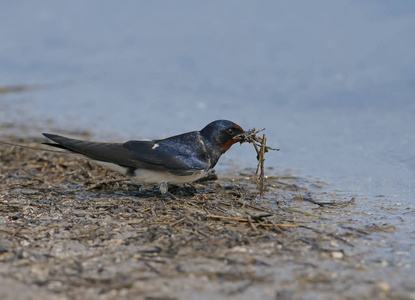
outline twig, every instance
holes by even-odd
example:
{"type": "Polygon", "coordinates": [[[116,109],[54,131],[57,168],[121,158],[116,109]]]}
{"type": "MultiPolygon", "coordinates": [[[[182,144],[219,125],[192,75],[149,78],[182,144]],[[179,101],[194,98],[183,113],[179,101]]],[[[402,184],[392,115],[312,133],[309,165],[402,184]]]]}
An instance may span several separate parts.
{"type": "Polygon", "coordinates": [[[355,204],[355,197],[352,197],[350,200],[346,201],[338,201],[324,202],[320,202],[315,200],[311,197],[302,197],[304,201],[307,201],[317,205],[321,207],[334,208],[342,208],[352,204],[355,204]]]}
{"type": "Polygon", "coordinates": [[[282,210],[290,211],[291,212],[295,212],[303,214],[314,217],[321,219],[327,220],[330,218],[323,217],[318,215],[303,211],[297,209],[289,208],[285,208],[280,206],[278,207],[282,210]]]}
{"type": "Polygon", "coordinates": [[[170,226],[173,227],[178,224],[183,222],[187,219],[184,217],[180,219],[175,222],[171,223],[170,226]]]}
{"type": "Polygon", "coordinates": [[[118,179],[114,179],[104,180],[100,181],[93,184],[87,188],[86,187],[86,191],[96,188],[102,185],[105,185],[111,183],[115,183],[120,182],[128,180],[124,178],[116,178],[118,179]]]}
{"type": "Polygon", "coordinates": [[[161,273],[160,271],[151,265],[148,261],[144,261],[144,264],[152,271],[158,275],[162,274],[161,273]]]}
{"type": "Polygon", "coordinates": [[[260,195],[261,199],[263,195],[264,179],[264,163],[265,159],[264,157],[266,145],[266,138],[264,133],[262,142],[263,141],[260,154],[259,160],[259,164],[261,167],[261,172],[259,176],[259,181],[260,187],[259,185],[260,195]]]}
{"type": "MultiPolygon", "coordinates": [[[[245,222],[249,223],[250,226],[253,231],[257,231],[257,229],[253,222],[252,217],[248,215],[247,218],[229,217],[226,216],[210,215],[205,216],[209,218],[219,219],[232,220],[240,222],[245,222]]],[[[264,227],[271,227],[273,226],[278,228],[283,227],[290,228],[294,228],[299,227],[299,225],[293,224],[277,224],[269,220],[271,224],[266,224],[260,223],[259,226],[264,227]]]]}
{"type": "Polygon", "coordinates": [[[247,220],[252,230],[252,231],[257,232],[258,232],[258,230],[254,224],[251,217],[248,215],[247,218],[247,220]]]}
{"type": "Polygon", "coordinates": [[[264,131],[265,129],[258,130],[254,129],[246,131],[234,137],[234,139],[240,139],[241,143],[245,142],[252,143],[257,154],[258,165],[255,174],[255,180],[257,184],[260,193],[260,197],[263,198],[264,182],[265,175],[263,170],[265,169],[264,164],[265,159],[264,154],[270,150],[274,150],[279,151],[279,149],[275,149],[268,146],[266,146],[266,138],[264,133],[262,138],[256,135],[260,132],[264,131]],[[258,174],[259,171],[259,176],[258,174]]]}
{"type": "Polygon", "coordinates": [[[247,218],[230,217],[225,216],[211,215],[206,215],[207,219],[208,218],[223,219],[230,220],[246,222],[248,222],[247,218]]]}
{"type": "Polygon", "coordinates": [[[70,152],[64,151],[59,151],[47,149],[42,148],[38,147],[34,147],[25,145],[18,144],[2,141],[0,141],[0,144],[4,144],[6,145],[18,147],[28,149],[34,150],[38,150],[42,151],[58,153],[71,154],[70,152]]]}

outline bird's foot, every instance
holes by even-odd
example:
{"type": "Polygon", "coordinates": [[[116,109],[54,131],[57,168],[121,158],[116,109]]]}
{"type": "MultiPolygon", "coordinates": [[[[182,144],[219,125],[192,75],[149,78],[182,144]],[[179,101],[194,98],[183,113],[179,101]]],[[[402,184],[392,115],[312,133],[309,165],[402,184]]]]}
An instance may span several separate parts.
{"type": "Polygon", "coordinates": [[[166,182],[162,182],[163,183],[160,183],[159,187],[161,195],[162,194],[166,194],[168,190],[168,184],[166,182]]]}

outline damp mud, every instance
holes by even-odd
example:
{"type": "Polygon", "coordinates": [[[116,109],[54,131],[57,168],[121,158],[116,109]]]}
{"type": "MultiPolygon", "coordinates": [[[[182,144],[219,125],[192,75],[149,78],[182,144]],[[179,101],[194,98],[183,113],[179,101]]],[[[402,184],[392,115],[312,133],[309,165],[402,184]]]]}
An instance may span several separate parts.
{"type": "MultiPolygon", "coordinates": [[[[385,242],[396,229],[393,225],[373,220],[361,212],[355,197],[347,197],[326,191],[324,183],[286,173],[279,174],[270,168],[266,169],[265,193],[260,199],[254,175],[255,170],[234,170],[226,174],[218,174],[218,180],[170,188],[171,195],[161,195],[157,188],[139,188],[127,178],[94,165],[76,155],[55,153],[11,146],[2,144],[0,150],[0,299],[226,299],[415,299],[415,285],[412,274],[399,259],[382,258],[382,248],[394,246],[385,242]]],[[[40,140],[24,141],[9,137],[2,140],[41,148],[40,140]]]]}

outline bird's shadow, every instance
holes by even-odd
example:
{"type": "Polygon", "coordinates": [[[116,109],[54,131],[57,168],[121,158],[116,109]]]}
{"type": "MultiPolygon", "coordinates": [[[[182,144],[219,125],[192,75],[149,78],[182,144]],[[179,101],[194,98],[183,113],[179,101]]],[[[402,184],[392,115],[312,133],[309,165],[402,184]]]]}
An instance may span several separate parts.
{"type": "Polygon", "coordinates": [[[203,193],[209,184],[217,181],[218,177],[214,170],[211,170],[206,176],[198,180],[194,183],[188,183],[180,185],[169,184],[167,193],[162,193],[159,185],[147,186],[143,186],[136,183],[127,178],[122,178],[116,177],[112,179],[106,180],[96,183],[91,183],[87,186],[85,186],[87,191],[93,190],[93,191],[107,194],[116,195],[129,196],[139,198],[153,198],[155,197],[163,199],[191,198],[198,194],[203,193]],[[198,186],[196,189],[195,184],[198,186]]]}
{"type": "Polygon", "coordinates": [[[87,191],[94,191],[95,193],[104,194],[110,196],[115,196],[115,195],[147,199],[156,197],[157,198],[169,200],[173,199],[184,198],[191,198],[198,194],[203,193],[206,188],[207,181],[202,184],[198,184],[198,188],[196,188],[194,184],[174,185],[169,185],[167,193],[161,193],[159,186],[155,185],[150,187],[146,187],[138,185],[132,182],[126,182],[121,184],[118,182],[113,183],[107,183],[104,185],[95,186],[91,187],[87,187],[87,191]]]}

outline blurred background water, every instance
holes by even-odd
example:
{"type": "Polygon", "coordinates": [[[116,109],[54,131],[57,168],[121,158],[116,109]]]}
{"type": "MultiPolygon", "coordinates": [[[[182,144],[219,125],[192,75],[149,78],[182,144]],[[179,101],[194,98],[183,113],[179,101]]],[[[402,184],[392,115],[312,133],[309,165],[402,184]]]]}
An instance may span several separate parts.
{"type": "MultiPolygon", "coordinates": [[[[413,254],[415,216],[413,200],[415,196],[415,1],[388,1],[384,0],[250,1],[243,0],[198,2],[188,1],[86,1],[73,0],[68,2],[48,1],[3,1],[0,5],[0,85],[39,85],[39,89],[21,93],[0,95],[0,124],[32,125],[56,132],[89,130],[92,139],[119,141],[135,138],[158,138],[198,129],[215,119],[230,119],[245,128],[265,128],[270,145],[281,148],[280,152],[268,154],[266,164],[281,170],[290,169],[305,176],[317,177],[342,193],[361,195],[358,205],[365,211],[400,227],[400,238],[410,244],[413,254]]],[[[235,161],[240,167],[257,165],[251,145],[233,147],[223,159],[235,161]]],[[[38,131],[25,134],[40,136],[38,131]]]]}

